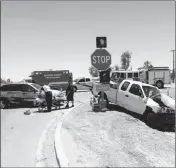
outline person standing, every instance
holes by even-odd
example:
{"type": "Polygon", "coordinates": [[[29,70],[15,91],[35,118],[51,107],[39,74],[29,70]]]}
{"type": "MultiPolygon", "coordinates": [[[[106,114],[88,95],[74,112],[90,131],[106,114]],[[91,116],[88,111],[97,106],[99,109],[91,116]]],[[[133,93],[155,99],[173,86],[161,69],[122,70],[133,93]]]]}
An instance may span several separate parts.
{"type": "Polygon", "coordinates": [[[48,112],[51,112],[52,102],[52,92],[49,86],[45,85],[41,88],[41,92],[43,90],[45,92],[46,98],[47,108],[48,112]]]}
{"type": "Polygon", "coordinates": [[[74,107],[74,87],[72,83],[72,80],[69,80],[68,82],[68,86],[66,90],[67,103],[66,108],[69,108],[69,102],[72,101],[72,107],[74,107]]]}

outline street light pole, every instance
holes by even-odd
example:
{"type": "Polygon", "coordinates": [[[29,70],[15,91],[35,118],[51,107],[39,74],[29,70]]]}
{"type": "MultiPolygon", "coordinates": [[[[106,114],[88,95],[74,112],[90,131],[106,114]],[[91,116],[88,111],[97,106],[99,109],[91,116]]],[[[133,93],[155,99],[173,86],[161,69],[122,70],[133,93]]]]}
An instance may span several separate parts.
{"type": "Polygon", "coordinates": [[[174,69],[175,71],[174,64],[174,56],[175,50],[171,50],[169,51],[173,52],[173,73],[172,71],[173,75],[173,84],[174,82],[175,76],[174,69]]]}

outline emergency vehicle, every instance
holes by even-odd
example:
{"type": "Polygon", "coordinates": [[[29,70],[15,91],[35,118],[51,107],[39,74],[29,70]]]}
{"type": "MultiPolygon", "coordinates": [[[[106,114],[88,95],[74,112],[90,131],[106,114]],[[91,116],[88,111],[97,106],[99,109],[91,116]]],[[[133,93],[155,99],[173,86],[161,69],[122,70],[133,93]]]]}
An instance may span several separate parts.
{"type": "Polygon", "coordinates": [[[68,81],[71,76],[72,79],[72,73],[69,72],[69,70],[57,70],[55,71],[52,70],[48,71],[33,71],[29,77],[31,77],[33,82],[40,85],[50,85],[52,88],[54,85],[54,88],[61,89],[59,88],[65,89],[68,84],[68,81]]]}
{"type": "Polygon", "coordinates": [[[154,68],[144,69],[139,69],[139,77],[142,82],[152,85],[156,86],[160,89],[165,87],[163,86],[166,84],[171,84],[171,78],[170,71],[169,67],[152,67],[154,68]]]}

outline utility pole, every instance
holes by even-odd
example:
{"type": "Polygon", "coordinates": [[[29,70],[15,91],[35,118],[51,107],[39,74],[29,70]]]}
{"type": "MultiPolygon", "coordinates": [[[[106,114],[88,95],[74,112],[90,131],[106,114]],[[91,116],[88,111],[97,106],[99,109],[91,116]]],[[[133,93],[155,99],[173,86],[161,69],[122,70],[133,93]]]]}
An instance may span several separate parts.
{"type": "Polygon", "coordinates": [[[173,73],[172,71],[173,75],[173,82],[174,84],[175,74],[174,61],[174,58],[175,50],[171,50],[169,51],[173,52],[173,73]]]}

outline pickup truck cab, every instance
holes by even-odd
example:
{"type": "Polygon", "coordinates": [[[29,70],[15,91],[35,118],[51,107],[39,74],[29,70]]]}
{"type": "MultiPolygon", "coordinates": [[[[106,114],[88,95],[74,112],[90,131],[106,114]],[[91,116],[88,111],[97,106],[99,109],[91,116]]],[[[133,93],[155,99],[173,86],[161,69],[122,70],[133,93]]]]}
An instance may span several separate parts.
{"type": "Polygon", "coordinates": [[[92,88],[93,83],[90,78],[81,77],[83,78],[78,78],[74,80],[73,79],[73,83],[75,91],[80,90],[90,90],[91,86],[92,88]]]}
{"type": "MultiPolygon", "coordinates": [[[[167,113],[168,109],[170,109],[170,113],[173,113],[170,115],[173,115],[174,119],[172,117],[172,122],[175,122],[175,100],[168,96],[161,93],[159,89],[154,86],[137,81],[128,80],[124,80],[120,83],[112,82],[111,80],[110,85],[109,91],[105,91],[106,96],[104,97],[107,97],[107,101],[119,106],[120,106],[128,110],[139,114],[144,116],[144,118],[147,122],[147,118],[152,115],[156,114],[160,114],[167,113]],[[162,107],[166,108],[164,111],[162,107]]],[[[97,95],[99,94],[96,90],[96,84],[97,86],[96,82],[93,86],[92,94],[97,95]]]]}

